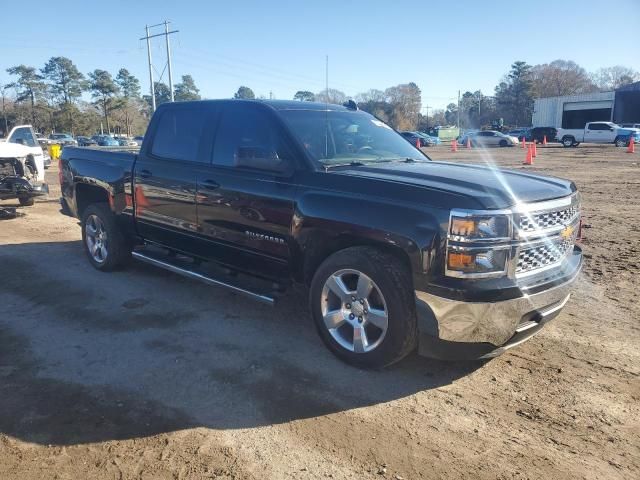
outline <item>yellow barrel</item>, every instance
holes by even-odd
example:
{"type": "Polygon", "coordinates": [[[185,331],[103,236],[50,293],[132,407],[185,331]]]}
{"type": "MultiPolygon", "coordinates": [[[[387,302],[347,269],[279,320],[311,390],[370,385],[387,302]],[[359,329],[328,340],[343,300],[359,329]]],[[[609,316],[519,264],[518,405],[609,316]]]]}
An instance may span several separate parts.
{"type": "Polygon", "coordinates": [[[50,157],[53,159],[58,159],[60,158],[61,150],[61,146],[58,144],[53,144],[48,147],[50,157]]]}

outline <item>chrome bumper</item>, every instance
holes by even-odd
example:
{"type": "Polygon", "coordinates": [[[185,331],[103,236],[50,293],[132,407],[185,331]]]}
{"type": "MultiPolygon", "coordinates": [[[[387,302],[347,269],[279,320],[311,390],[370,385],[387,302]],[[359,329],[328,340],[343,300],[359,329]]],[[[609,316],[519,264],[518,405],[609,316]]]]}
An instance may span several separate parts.
{"type": "Polygon", "coordinates": [[[540,325],[559,313],[569,299],[571,290],[581,268],[581,260],[575,270],[568,275],[564,283],[534,294],[529,294],[524,290],[522,296],[509,300],[494,302],[465,302],[448,299],[424,292],[416,291],[416,297],[418,312],[431,311],[436,327],[430,332],[425,332],[445,341],[469,343],[487,343],[497,347],[509,348],[520,342],[505,344],[515,338],[529,338],[524,331],[531,329],[534,333],[540,325]]]}

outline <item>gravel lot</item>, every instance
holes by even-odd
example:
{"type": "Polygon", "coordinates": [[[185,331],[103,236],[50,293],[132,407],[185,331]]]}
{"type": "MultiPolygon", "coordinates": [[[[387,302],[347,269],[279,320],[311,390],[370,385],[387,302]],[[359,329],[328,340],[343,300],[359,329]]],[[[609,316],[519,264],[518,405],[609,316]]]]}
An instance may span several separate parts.
{"type": "MultiPolygon", "coordinates": [[[[58,213],[57,167],[47,171],[52,188],[50,199],[20,210],[25,216],[0,222],[0,479],[158,479],[207,478],[262,479],[371,478],[548,479],[573,478],[640,479],[640,310],[638,299],[640,264],[640,157],[611,146],[581,146],[575,149],[541,148],[532,171],[574,179],[583,194],[586,264],[576,292],[561,315],[529,342],[488,363],[442,363],[414,356],[383,372],[360,371],[338,362],[323,346],[313,328],[303,291],[295,292],[273,309],[138,263],[119,273],[103,274],[92,269],[83,255],[77,222],[58,213]]],[[[425,149],[435,159],[492,163],[520,169],[524,155],[520,149],[462,150],[454,154],[445,146],[425,149]]]]}

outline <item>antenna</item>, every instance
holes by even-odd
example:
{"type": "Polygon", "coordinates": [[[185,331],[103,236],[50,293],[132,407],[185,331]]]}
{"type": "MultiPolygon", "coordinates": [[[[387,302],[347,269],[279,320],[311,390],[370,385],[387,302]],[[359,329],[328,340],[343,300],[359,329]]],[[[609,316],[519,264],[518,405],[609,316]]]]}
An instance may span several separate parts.
{"type": "Polygon", "coordinates": [[[329,69],[328,71],[329,65],[329,60],[328,55],[326,55],[325,62],[325,86],[326,84],[325,93],[325,103],[326,107],[325,114],[326,123],[325,128],[325,159],[328,158],[328,148],[329,122],[328,118],[329,102],[329,69]]]}

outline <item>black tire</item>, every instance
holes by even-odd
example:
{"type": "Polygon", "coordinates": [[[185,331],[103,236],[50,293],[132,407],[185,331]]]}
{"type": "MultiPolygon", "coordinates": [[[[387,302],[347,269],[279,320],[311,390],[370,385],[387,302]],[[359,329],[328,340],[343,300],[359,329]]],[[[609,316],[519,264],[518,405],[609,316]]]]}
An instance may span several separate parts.
{"type": "Polygon", "coordinates": [[[628,143],[625,139],[621,137],[617,137],[614,142],[615,146],[618,147],[624,147],[628,145],[628,143]]]}
{"type": "Polygon", "coordinates": [[[346,363],[362,368],[378,369],[397,362],[414,350],[417,343],[417,326],[415,306],[415,297],[410,272],[406,266],[394,256],[371,247],[351,247],[333,254],[322,263],[315,273],[310,288],[310,308],[318,333],[329,350],[346,363]],[[325,325],[322,313],[322,305],[327,299],[323,297],[323,289],[328,278],[335,273],[343,269],[360,271],[373,281],[384,298],[388,319],[388,326],[380,344],[371,351],[359,353],[349,350],[336,341],[325,325]]]}
{"type": "Polygon", "coordinates": [[[508,142],[504,139],[500,141],[499,144],[500,147],[506,147],[508,146],[508,142]]]}
{"type": "Polygon", "coordinates": [[[85,208],[81,219],[83,247],[91,264],[97,269],[101,271],[112,271],[121,268],[129,261],[132,249],[131,244],[127,239],[117,224],[115,216],[106,203],[94,203],[85,208]],[[102,261],[98,260],[90,253],[87,238],[87,222],[91,216],[97,217],[100,221],[106,233],[106,241],[105,243],[106,255],[102,261]]]}
{"type": "Polygon", "coordinates": [[[568,136],[566,136],[562,138],[562,143],[565,148],[573,147],[575,144],[576,143],[574,137],[568,136]]]}
{"type": "Polygon", "coordinates": [[[19,197],[18,200],[21,206],[33,206],[35,203],[35,198],[33,197],[19,197]]]}

